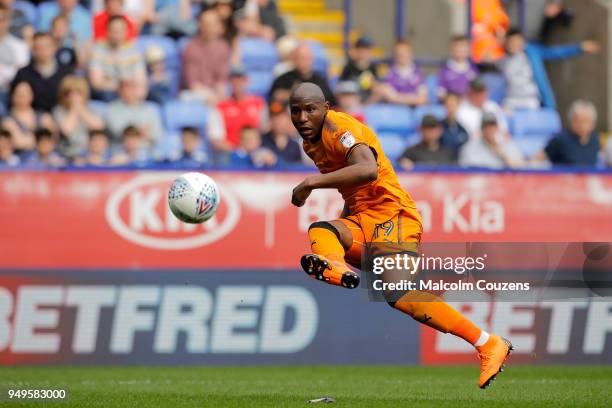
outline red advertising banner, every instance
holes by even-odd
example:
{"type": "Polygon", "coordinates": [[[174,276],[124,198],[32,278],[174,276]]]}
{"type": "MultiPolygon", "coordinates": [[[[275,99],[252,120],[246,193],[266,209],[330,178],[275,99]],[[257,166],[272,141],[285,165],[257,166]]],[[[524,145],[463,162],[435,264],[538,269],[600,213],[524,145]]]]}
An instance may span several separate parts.
{"type": "MultiPolygon", "coordinates": [[[[215,218],[202,225],[181,224],[169,211],[166,198],[170,183],[180,173],[172,172],[127,172],[0,172],[0,226],[0,268],[296,268],[300,254],[309,249],[305,233],[311,223],[317,220],[337,218],[343,203],[339,194],[332,190],[315,191],[302,209],[290,205],[291,190],[307,175],[302,173],[210,172],[221,189],[221,206],[215,218]]],[[[610,241],[612,234],[612,174],[472,173],[415,173],[400,175],[400,181],[416,200],[423,216],[426,242],[555,242],[610,241]]]]}

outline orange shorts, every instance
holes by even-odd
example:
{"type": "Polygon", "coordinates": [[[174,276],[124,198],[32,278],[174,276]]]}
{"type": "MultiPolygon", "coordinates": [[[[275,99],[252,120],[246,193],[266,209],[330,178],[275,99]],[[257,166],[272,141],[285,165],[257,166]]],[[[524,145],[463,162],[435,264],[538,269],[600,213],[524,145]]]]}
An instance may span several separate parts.
{"type": "Polygon", "coordinates": [[[387,205],[383,204],[368,209],[362,212],[339,219],[351,232],[353,239],[353,243],[350,249],[346,252],[345,259],[352,265],[360,265],[363,253],[368,244],[384,244],[385,249],[397,252],[409,251],[416,252],[421,239],[422,232],[422,224],[420,214],[415,210],[398,209],[396,205],[387,205]]]}

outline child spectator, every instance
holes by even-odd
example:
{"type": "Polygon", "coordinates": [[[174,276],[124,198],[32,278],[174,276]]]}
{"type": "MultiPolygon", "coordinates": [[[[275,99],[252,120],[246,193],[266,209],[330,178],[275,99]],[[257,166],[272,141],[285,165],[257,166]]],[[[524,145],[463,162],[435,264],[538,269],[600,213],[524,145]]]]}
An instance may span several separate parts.
{"type": "Polygon", "coordinates": [[[478,139],[472,139],[465,144],[461,149],[459,153],[459,164],[464,167],[476,167],[496,169],[521,167],[525,164],[523,156],[519,149],[512,139],[508,135],[501,132],[498,123],[496,115],[491,113],[485,112],[482,116],[482,137],[478,139]]]}
{"type": "Polygon", "coordinates": [[[465,36],[456,36],[452,38],[450,46],[450,57],[443,65],[438,74],[438,95],[441,100],[449,93],[454,93],[462,96],[467,93],[469,82],[477,77],[478,73],[477,68],[470,62],[469,57],[470,52],[469,45],[469,39],[465,36]]]}
{"type": "Polygon", "coordinates": [[[360,87],[356,82],[350,81],[344,81],[337,84],[335,93],[337,104],[336,110],[349,114],[358,120],[365,123],[365,116],[362,111],[363,108],[361,104],[360,93],[360,87]]]}
{"type": "Polygon", "coordinates": [[[104,0],[104,9],[95,15],[93,21],[93,33],[95,41],[99,41],[106,40],[108,36],[108,29],[110,18],[118,16],[125,20],[126,27],[126,41],[133,41],[138,35],[138,27],[136,22],[128,15],[124,11],[124,0],[104,0]]]}
{"type": "Polygon", "coordinates": [[[149,159],[145,143],[144,142],[142,132],[135,126],[130,125],[125,128],[122,135],[122,144],[121,149],[112,156],[111,160],[111,164],[116,165],[130,165],[143,166],[149,163],[149,159]]]}
{"type": "Polygon", "coordinates": [[[399,163],[402,168],[406,170],[412,169],[415,164],[432,165],[446,165],[455,163],[454,154],[451,150],[441,145],[440,140],[442,133],[442,128],[436,117],[432,115],[425,115],[422,120],[420,125],[421,141],[416,145],[408,148],[404,151],[399,159],[399,163]]]}
{"type": "Polygon", "coordinates": [[[192,167],[198,167],[208,163],[208,158],[206,154],[202,149],[202,143],[200,135],[197,129],[192,127],[185,127],[181,129],[181,134],[182,150],[178,156],[169,158],[171,163],[192,167]]]}
{"type": "Polygon", "coordinates": [[[52,132],[48,129],[44,128],[40,128],[35,131],[36,145],[36,149],[27,158],[26,163],[28,166],[39,167],[60,167],[66,165],[66,160],[55,151],[56,145],[56,140],[52,132]]]}
{"type": "Polygon", "coordinates": [[[74,158],[83,152],[87,148],[89,130],[104,128],[104,120],[88,108],[89,96],[89,87],[85,79],[77,76],[66,76],[60,84],[59,93],[59,103],[53,110],[53,116],[56,122],[61,135],[60,144],[60,151],[66,156],[70,158],[74,158]]]}
{"type": "Polygon", "coordinates": [[[275,101],[270,104],[269,112],[270,118],[270,124],[271,130],[263,136],[263,140],[262,145],[272,151],[282,162],[291,164],[302,163],[301,145],[297,142],[295,128],[292,123],[287,104],[275,101]]]}
{"type": "Polygon", "coordinates": [[[340,81],[354,81],[359,85],[361,98],[362,102],[368,101],[378,81],[380,80],[378,72],[379,69],[378,64],[372,61],[372,49],[374,45],[373,40],[368,37],[361,37],[355,43],[350,59],[344,67],[340,77],[340,81]]]}
{"type": "Polygon", "coordinates": [[[8,130],[0,128],[0,167],[11,166],[11,167],[20,165],[20,158],[15,154],[12,142],[12,138],[11,134],[8,130]]]}
{"type": "Polygon", "coordinates": [[[82,156],[75,159],[73,164],[80,166],[106,166],[110,165],[111,155],[109,149],[109,139],[106,130],[102,129],[91,130],[89,134],[89,141],[87,151],[82,154],[82,156]]]}
{"type": "Polygon", "coordinates": [[[48,129],[55,130],[55,124],[50,114],[33,108],[34,93],[28,82],[23,81],[14,85],[10,100],[10,110],[8,114],[2,121],[2,126],[11,132],[13,139],[13,147],[19,151],[26,151],[35,148],[35,130],[42,127],[48,129]]]}
{"type": "Polygon", "coordinates": [[[452,93],[448,93],[444,99],[444,104],[447,114],[445,119],[441,123],[443,130],[442,136],[440,142],[443,146],[451,150],[457,156],[460,147],[469,140],[469,135],[465,128],[457,121],[457,114],[461,99],[459,95],[452,93]]]}
{"type": "Polygon", "coordinates": [[[230,163],[236,167],[259,168],[272,168],[276,166],[278,162],[278,160],[276,156],[270,149],[262,147],[261,137],[258,130],[255,128],[245,127],[240,131],[240,143],[237,149],[230,155],[230,163]]]}
{"type": "Polygon", "coordinates": [[[412,44],[405,40],[398,40],[395,45],[394,50],[394,61],[386,81],[387,86],[383,88],[383,97],[387,102],[412,106],[423,105],[427,103],[428,96],[425,82],[425,78],[420,69],[413,61],[413,51],[412,44]]]}
{"type": "Polygon", "coordinates": [[[149,87],[147,99],[155,102],[161,105],[168,101],[172,98],[173,94],[171,79],[170,74],[167,69],[165,63],[165,57],[163,49],[157,45],[152,45],[147,50],[146,55],[149,87]]]}
{"type": "Polygon", "coordinates": [[[126,38],[127,25],[123,17],[113,15],[108,22],[108,40],[96,42],[93,48],[89,68],[89,80],[91,84],[93,98],[108,101],[116,99],[120,81],[127,78],[142,83],[146,88],[147,80],[146,66],[142,54],[134,44],[128,42],[126,38]]]}

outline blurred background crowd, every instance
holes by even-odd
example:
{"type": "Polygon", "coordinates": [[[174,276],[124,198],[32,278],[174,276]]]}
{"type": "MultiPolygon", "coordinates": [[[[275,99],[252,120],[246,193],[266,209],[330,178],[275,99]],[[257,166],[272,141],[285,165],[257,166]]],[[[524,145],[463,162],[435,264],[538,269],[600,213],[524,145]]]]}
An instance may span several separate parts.
{"type": "Polygon", "coordinates": [[[547,1],[536,38],[530,38],[513,24],[501,0],[473,0],[470,32],[448,38],[448,56],[434,66],[421,66],[409,38],[398,38],[392,49],[382,49],[366,32],[353,37],[345,59],[339,64],[331,63],[325,43],[296,36],[284,10],[292,10],[292,0],[63,0],[39,2],[0,0],[0,167],[46,168],[72,166],[203,166],[281,169],[312,164],[303,154],[287,105],[291,88],[305,80],[320,85],[334,109],[350,113],[376,130],[387,154],[399,168],[410,169],[420,166],[454,166],[486,168],[612,167],[612,138],[596,126],[598,111],[589,99],[576,99],[566,112],[559,112],[545,64],[553,59],[584,58],[602,52],[599,42],[586,38],[579,43],[547,45],[554,25],[567,25],[580,16],[557,1],[547,1]]]}

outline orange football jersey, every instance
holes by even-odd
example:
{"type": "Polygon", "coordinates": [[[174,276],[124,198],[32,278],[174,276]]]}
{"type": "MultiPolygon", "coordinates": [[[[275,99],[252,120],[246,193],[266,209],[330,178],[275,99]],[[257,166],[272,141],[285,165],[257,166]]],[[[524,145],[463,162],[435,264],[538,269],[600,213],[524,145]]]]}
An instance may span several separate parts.
{"type": "Polygon", "coordinates": [[[373,131],[365,125],[348,114],[329,110],[325,119],[321,139],[313,143],[303,140],[303,149],[323,174],[338,170],[347,166],[347,159],[353,148],[361,144],[369,146],[374,153],[378,166],[378,177],[375,181],[357,187],[338,189],[348,206],[351,214],[356,214],[373,206],[386,202],[390,205],[410,212],[420,219],[415,203],[408,193],[401,187],[391,163],[384,153],[377,137],[373,131]]]}

